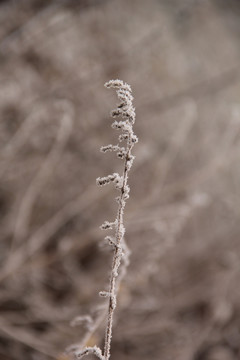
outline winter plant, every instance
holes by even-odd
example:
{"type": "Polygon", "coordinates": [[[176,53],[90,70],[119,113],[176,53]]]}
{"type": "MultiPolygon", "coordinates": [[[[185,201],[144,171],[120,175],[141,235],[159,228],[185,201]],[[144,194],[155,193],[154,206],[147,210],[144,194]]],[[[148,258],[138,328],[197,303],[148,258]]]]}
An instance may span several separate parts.
{"type": "MultiPolygon", "coordinates": [[[[133,163],[134,157],[132,153],[133,146],[137,143],[138,139],[133,130],[133,125],[135,121],[135,109],[132,103],[133,99],[131,87],[127,84],[120,80],[111,80],[105,84],[105,88],[115,88],[120,102],[116,109],[111,112],[111,116],[115,119],[112,124],[112,128],[122,131],[118,138],[120,143],[125,145],[123,146],[110,144],[101,147],[101,151],[105,153],[106,151],[116,152],[118,158],[122,159],[124,163],[122,175],[114,173],[104,177],[96,178],[97,185],[102,186],[113,183],[120,195],[116,198],[118,205],[117,215],[115,221],[105,221],[101,226],[101,230],[115,230],[114,236],[106,236],[105,240],[113,249],[113,259],[110,277],[109,290],[99,292],[100,296],[108,299],[108,303],[104,317],[107,316],[107,321],[104,346],[103,352],[98,346],[86,347],[80,350],[77,348],[74,350],[75,356],[79,359],[88,354],[93,354],[98,358],[102,360],[109,360],[112,334],[113,320],[113,316],[117,301],[116,300],[119,284],[126,271],[128,260],[129,252],[124,238],[125,230],[123,223],[123,218],[126,201],[129,197],[130,188],[128,184],[128,176],[133,163]]],[[[102,316],[99,317],[95,322],[88,316],[83,316],[75,320],[87,321],[89,328],[89,333],[94,332],[102,316]]]]}

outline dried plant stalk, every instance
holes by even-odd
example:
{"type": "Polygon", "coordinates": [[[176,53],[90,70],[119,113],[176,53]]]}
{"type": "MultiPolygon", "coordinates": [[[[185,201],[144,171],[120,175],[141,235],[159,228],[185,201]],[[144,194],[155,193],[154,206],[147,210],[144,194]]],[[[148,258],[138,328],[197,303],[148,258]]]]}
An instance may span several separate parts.
{"type": "Polygon", "coordinates": [[[115,88],[120,102],[117,109],[113,110],[111,114],[113,118],[121,116],[122,120],[114,120],[112,127],[123,132],[119,135],[119,142],[125,142],[125,146],[121,147],[118,145],[109,145],[101,147],[101,152],[115,151],[118,157],[124,161],[124,165],[123,174],[114,173],[105,177],[97,178],[97,185],[102,186],[106,185],[112,182],[120,193],[116,199],[118,203],[117,218],[113,222],[106,221],[102,224],[101,229],[106,230],[115,228],[115,236],[106,236],[105,239],[114,249],[113,259],[110,278],[110,282],[108,291],[100,291],[99,296],[108,298],[107,318],[107,322],[104,347],[104,352],[102,353],[101,349],[96,346],[92,347],[87,347],[79,351],[75,350],[75,355],[80,358],[91,353],[102,360],[109,360],[111,343],[114,311],[116,307],[116,299],[119,283],[125,273],[128,262],[129,251],[125,242],[124,237],[125,229],[123,223],[123,217],[126,201],[129,197],[130,188],[128,184],[128,175],[133,163],[134,157],[132,154],[132,148],[138,140],[137,136],[133,133],[133,125],[135,121],[135,110],[132,103],[133,99],[132,94],[131,87],[127,84],[120,80],[111,80],[104,85],[108,88],[115,88]],[[120,271],[120,264],[122,267],[120,271]]]}

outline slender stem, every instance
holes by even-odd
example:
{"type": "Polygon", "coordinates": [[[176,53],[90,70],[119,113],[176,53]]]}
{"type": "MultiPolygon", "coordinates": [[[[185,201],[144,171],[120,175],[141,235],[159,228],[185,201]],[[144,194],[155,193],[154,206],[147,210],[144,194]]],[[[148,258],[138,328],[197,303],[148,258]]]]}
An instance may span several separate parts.
{"type": "Polygon", "coordinates": [[[109,360],[112,335],[113,320],[113,316],[116,305],[116,297],[118,290],[120,281],[125,273],[126,268],[128,265],[128,260],[129,252],[126,244],[124,240],[124,232],[123,217],[126,200],[129,197],[128,174],[131,168],[134,157],[131,153],[133,146],[138,140],[137,136],[133,132],[132,126],[135,121],[135,110],[132,104],[133,98],[131,94],[131,88],[128,84],[124,83],[120,80],[111,80],[104,85],[108,88],[116,88],[117,95],[121,102],[116,109],[112,111],[112,117],[122,116],[123,121],[114,121],[111,126],[117,130],[121,129],[122,133],[119,137],[119,142],[127,140],[126,147],[114,146],[112,144],[101,147],[101,151],[117,151],[117,156],[124,160],[124,168],[122,177],[117,173],[111,174],[105,177],[101,177],[97,178],[97,185],[101,186],[109,184],[111,182],[115,183],[116,190],[120,190],[120,195],[117,199],[119,205],[115,222],[105,221],[101,227],[103,230],[112,229],[113,224],[115,227],[115,239],[109,236],[105,238],[110,244],[114,246],[114,252],[110,277],[109,288],[108,292],[104,291],[100,292],[100,296],[109,297],[107,312],[107,322],[105,335],[104,352],[97,346],[90,347],[86,347],[79,352],[74,353],[80,358],[91,353],[101,360],[109,360]],[[121,272],[118,274],[119,267],[121,272]],[[122,260],[122,266],[120,268],[121,262],[122,260]]]}
{"type": "Polygon", "coordinates": [[[108,315],[106,331],[105,337],[104,352],[104,356],[105,360],[109,360],[110,356],[110,350],[112,334],[113,320],[113,314],[115,309],[116,303],[115,305],[116,299],[116,291],[115,289],[116,285],[117,271],[120,264],[122,253],[122,248],[121,244],[123,236],[123,230],[122,232],[123,224],[124,198],[124,191],[127,184],[128,176],[128,172],[127,163],[129,156],[130,158],[132,146],[128,146],[128,150],[126,156],[124,166],[123,179],[123,183],[120,198],[117,217],[116,243],[116,245],[114,252],[111,272],[110,281],[110,287],[109,291],[110,295],[109,300],[108,315]]]}

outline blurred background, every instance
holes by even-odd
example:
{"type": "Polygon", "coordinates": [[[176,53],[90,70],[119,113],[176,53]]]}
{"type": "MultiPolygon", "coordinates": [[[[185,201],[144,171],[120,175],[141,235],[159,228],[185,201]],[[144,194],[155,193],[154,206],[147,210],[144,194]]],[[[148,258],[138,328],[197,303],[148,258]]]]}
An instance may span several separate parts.
{"type": "MultiPolygon", "coordinates": [[[[130,176],[131,195],[125,211],[126,240],[132,252],[128,272],[121,286],[114,320],[112,360],[235,360],[240,358],[240,199],[240,40],[240,4],[238,0],[20,0],[0,0],[0,7],[0,318],[0,360],[66,360],[65,347],[82,340],[86,331],[84,326],[73,327],[69,324],[77,315],[95,315],[105,300],[98,297],[98,292],[107,288],[112,256],[101,244],[105,234],[98,229],[103,220],[114,220],[116,212],[115,191],[110,187],[98,189],[95,183],[96,177],[122,170],[122,164],[112,153],[104,155],[99,152],[100,146],[117,142],[117,133],[111,129],[109,114],[116,104],[116,94],[102,87],[107,80],[119,78],[132,85],[137,115],[135,130],[140,140],[134,149],[136,157],[130,176]]],[[[88,345],[103,345],[105,323],[101,324],[88,341],[88,345]]]]}

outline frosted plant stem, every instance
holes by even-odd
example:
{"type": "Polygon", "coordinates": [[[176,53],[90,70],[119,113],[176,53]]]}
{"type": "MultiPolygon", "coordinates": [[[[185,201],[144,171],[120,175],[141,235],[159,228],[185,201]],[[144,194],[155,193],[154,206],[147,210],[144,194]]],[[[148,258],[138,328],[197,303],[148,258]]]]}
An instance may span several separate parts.
{"type": "Polygon", "coordinates": [[[121,245],[123,238],[123,233],[121,229],[123,225],[124,201],[125,202],[124,198],[125,190],[127,183],[128,177],[127,158],[130,158],[132,146],[128,150],[124,166],[123,180],[123,184],[121,192],[118,210],[117,219],[116,242],[116,246],[114,252],[112,267],[110,279],[110,287],[109,291],[110,295],[109,299],[108,316],[106,331],[105,337],[104,352],[104,358],[107,360],[110,358],[110,351],[112,334],[113,320],[113,316],[116,305],[116,289],[115,289],[118,267],[119,267],[122,254],[122,245],[121,245]]]}
{"type": "MultiPolygon", "coordinates": [[[[124,168],[122,176],[117,173],[110,174],[106,176],[97,178],[96,181],[97,185],[104,186],[112,182],[120,194],[116,199],[118,203],[118,207],[116,219],[112,222],[106,221],[101,225],[101,230],[107,230],[115,228],[115,237],[106,235],[105,239],[114,250],[108,291],[102,291],[98,294],[103,297],[109,298],[108,305],[104,308],[107,315],[107,322],[105,335],[104,352],[97,346],[82,348],[76,345],[71,348],[78,359],[89,354],[93,354],[101,360],[109,360],[112,335],[113,321],[113,316],[116,305],[116,299],[119,286],[121,280],[125,274],[128,265],[129,251],[124,238],[125,229],[123,223],[123,218],[126,201],[129,197],[128,175],[133,163],[134,157],[131,153],[133,146],[139,140],[133,131],[133,125],[135,121],[135,110],[132,103],[133,98],[131,91],[131,87],[127,84],[120,80],[112,80],[104,85],[108,88],[115,88],[120,102],[116,109],[111,112],[112,118],[121,117],[123,120],[114,120],[111,128],[122,131],[118,138],[119,142],[126,142],[125,147],[120,147],[119,144],[115,145],[110,144],[101,147],[102,153],[107,151],[116,152],[118,158],[124,160],[124,168]]],[[[96,318],[94,325],[91,328],[87,335],[87,338],[96,327],[102,316],[96,318]]],[[[83,315],[82,320],[87,319],[83,315]]]]}

